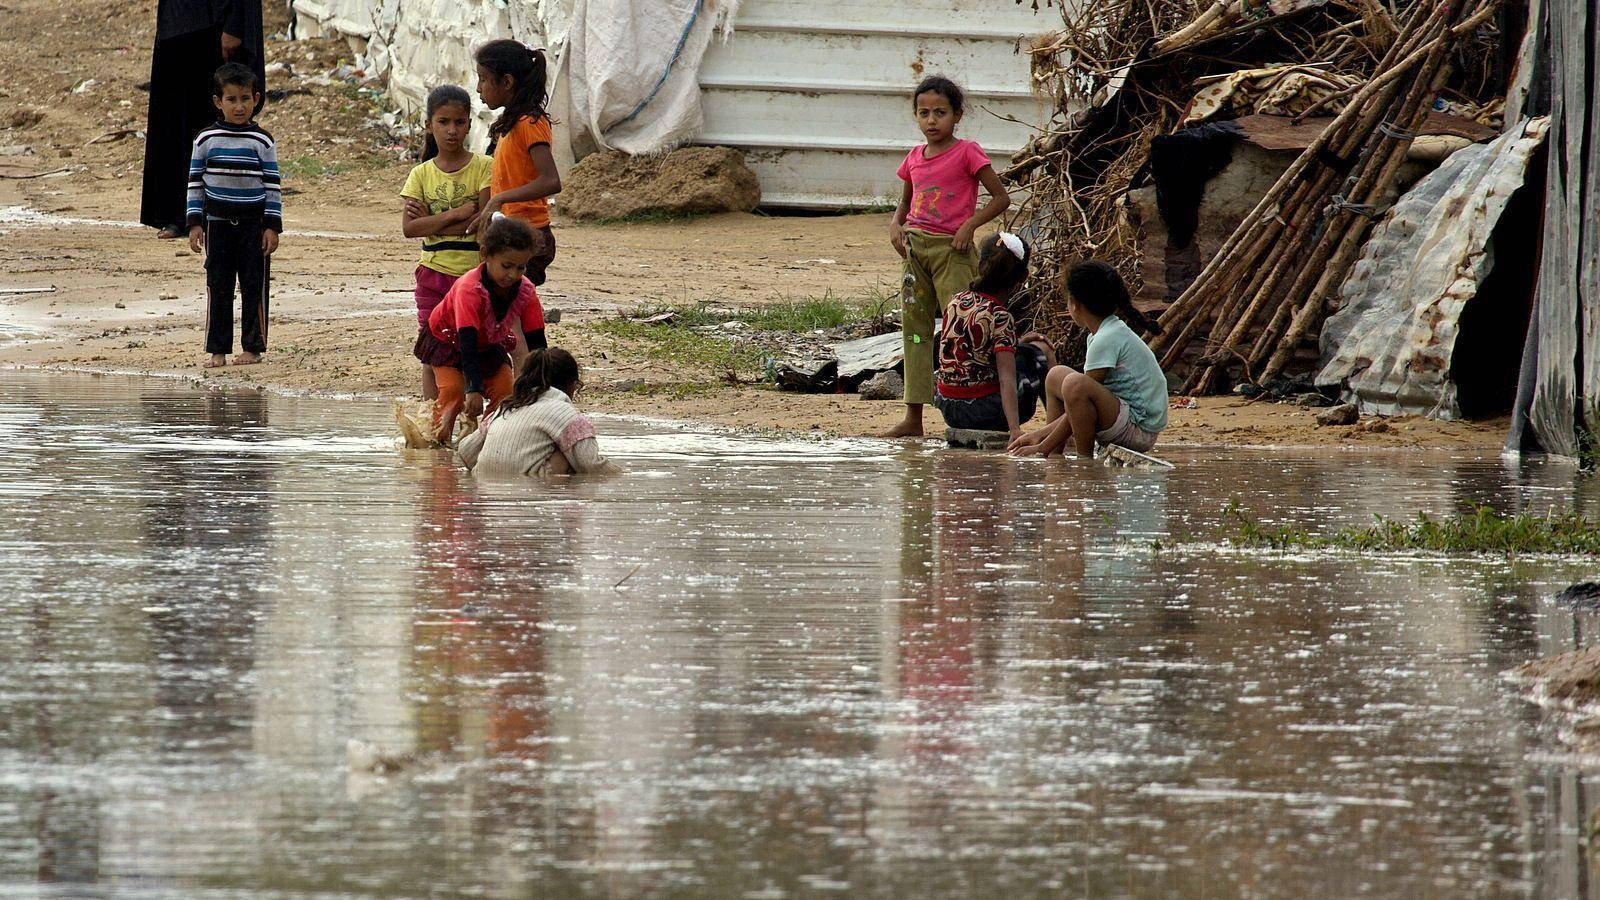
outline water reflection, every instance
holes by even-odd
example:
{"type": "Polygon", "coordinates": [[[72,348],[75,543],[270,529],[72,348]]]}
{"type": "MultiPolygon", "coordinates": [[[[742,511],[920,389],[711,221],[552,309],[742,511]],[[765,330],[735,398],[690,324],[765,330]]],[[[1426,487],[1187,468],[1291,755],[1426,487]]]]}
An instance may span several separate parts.
{"type": "Polygon", "coordinates": [[[1176,452],[1177,472],[1148,474],[855,442],[795,442],[606,425],[628,478],[567,484],[475,483],[438,456],[393,451],[384,409],[100,379],[9,374],[0,420],[15,470],[0,491],[0,889],[97,884],[174,895],[235,892],[538,895],[1117,895],[1594,893],[1582,837],[1595,804],[1588,776],[1497,673],[1531,657],[1591,643],[1600,621],[1555,609],[1543,598],[1587,571],[1576,562],[1241,555],[1204,541],[1226,531],[1229,499],[1266,520],[1334,525],[1418,510],[1595,508],[1594,488],[1564,470],[1457,455],[1176,452]],[[344,745],[354,737],[411,760],[390,778],[348,771],[344,745]]]}

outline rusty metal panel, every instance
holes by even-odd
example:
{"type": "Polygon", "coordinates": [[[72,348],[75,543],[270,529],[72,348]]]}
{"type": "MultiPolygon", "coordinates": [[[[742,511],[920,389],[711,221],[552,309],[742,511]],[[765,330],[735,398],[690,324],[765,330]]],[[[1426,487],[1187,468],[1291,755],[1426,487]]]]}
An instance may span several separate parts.
{"type": "Polygon", "coordinates": [[[999,166],[1026,142],[1046,114],[1045,104],[1031,94],[1027,54],[1018,51],[1019,42],[1061,27],[1060,7],[1003,0],[908,0],[890,4],[875,0],[817,0],[805,4],[774,0],[742,0],[730,39],[712,44],[699,70],[706,124],[696,143],[735,146],[745,151],[762,184],[763,204],[815,208],[861,207],[898,200],[901,188],[894,170],[920,137],[912,118],[910,89],[922,75],[943,73],[957,81],[968,93],[968,107],[957,134],[978,141],[999,166]]]}
{"type": "MultiPolygon", "coordinates": [[[[1462,312],[1477,296],[1477,288],[1494,264],[1491,236],[1514,192],[1524,183],[1530,158],[1544,141],[1548,119],[1529,120],[1486,145],[1474,145],[1458,151],[1406,193],[1372,234],[1340,292],[1342,306],[1326,323],[1321,335],[1323,365],[1315,380],[1320,386],[1341,386],[1363,412],[1390,415],[1409,413],[1447,419],[1460,418],[1456,387],[1449,378],[1462,312]]],[[[1512,302],[1510,298],[1485,298],[1481,302],[1512,302]]]]}

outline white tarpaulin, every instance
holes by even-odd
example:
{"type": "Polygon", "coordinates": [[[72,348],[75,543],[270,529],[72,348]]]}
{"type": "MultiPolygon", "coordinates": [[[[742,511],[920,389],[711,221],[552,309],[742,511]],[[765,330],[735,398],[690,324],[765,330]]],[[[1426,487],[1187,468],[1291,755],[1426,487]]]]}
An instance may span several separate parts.
{"type": "MultiPolygon", "coordinates": [[[[500,0],[293,0],[303,36],[330,29],[365,43],[361,63],[370,74],[385,77],[391,95],[402,109],[415,113],[432,87],[450,82],[472,89],[476,82],[473,49],[487,40],[509,37],[551,50],[550,110],[559,127],[556,152],[559,164],[596,149],[617,149],[636,154],[659,151],[691,140],[702,124],[698,65],[717,28],[730,25],[738,0],[500,0]]],[[[481,149],[486,131],[479,127],[473,141],[481,149]]],[[[479,122],[487,123],[493,116],[480,108],[479,122]]]]}
{"type": "MultiPolygon", "coordinates": [[[[1320,386],[1342,386],[1364,413],[1388,415],[1412,413],[1451,420],[1461,416],[1456,387],[1450,378],[1462,314],[1495,262],[1491,236],[1514,192],[1524,183],[1530,158],[1543,142],[1549,121],[1542,118],[1525,122],[1489,144],[1460,149],[1399,199],[1392,211],[1369,237],[1353,270],[1341,288],[1342,306],[1325,324],[1321,336],[1324,365],[1314,381],[1320,386]]],[[[1517,303],[1519,297],[1486,297],[1480,303],[1517,303]]]]}
{"type": "Polygon", "coordinates": [[[731,23],[738,0],[575,0],[551,100],[552,114],[568,123],[573,156],[581,156],[594,149],[612,149],[634,154],[652,153],[687,142],[699,131],[702,119],[698,74],[701,60],[719,23],[731,23]]]}

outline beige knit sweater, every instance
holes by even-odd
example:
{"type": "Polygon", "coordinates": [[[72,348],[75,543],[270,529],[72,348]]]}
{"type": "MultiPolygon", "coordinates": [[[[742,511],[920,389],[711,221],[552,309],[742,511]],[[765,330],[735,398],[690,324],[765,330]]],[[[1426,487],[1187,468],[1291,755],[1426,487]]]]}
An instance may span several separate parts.
{"type": "Polygon", "coordinates": [[[593,425],[573,404],[564,392],[550,387],[535,404],[488,416],[476,431],[461,440],[456,452],[464,465],[478,475],[541,475],[556,452],[565,456],[574,473],[608,473],[621,471],[600,454],[593,425]]]}

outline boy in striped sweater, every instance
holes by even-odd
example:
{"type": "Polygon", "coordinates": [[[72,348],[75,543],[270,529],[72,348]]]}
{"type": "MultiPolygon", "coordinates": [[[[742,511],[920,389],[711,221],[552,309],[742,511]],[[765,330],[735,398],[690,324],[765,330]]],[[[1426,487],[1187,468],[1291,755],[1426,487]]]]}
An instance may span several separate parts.
{"type": "Polygon", "coordinates": [[[281,185],[273,137],[251,119],[260,96],[255,74],[243,65],[228,62],[213,75],[213,101],[222,119],[196,136],[191,157],[186,214],[193,252],[205,251],[209,300],[206,333],[207,368],[225,365],[232,348],[234,283],[237,279],[242,299],[241,338],[243,352],[234,358],[236,366],[258,363],[266,347],[269,262],[282,230],[281,185]]]}

